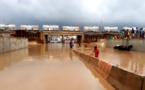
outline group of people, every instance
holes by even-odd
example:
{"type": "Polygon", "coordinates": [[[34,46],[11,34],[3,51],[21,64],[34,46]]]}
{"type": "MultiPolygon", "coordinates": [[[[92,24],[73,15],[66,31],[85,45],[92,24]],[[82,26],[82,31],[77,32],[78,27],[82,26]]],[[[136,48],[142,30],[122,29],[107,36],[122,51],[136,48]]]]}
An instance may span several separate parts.
{"type": "Polygon", "coordinates": [[[132,28],[132,30],[121,30],[121,36],[124,38],[140,38],[144,39],[145,37],[145,30],[142,29],[144,28],[137,29],[139,28],[134,29],[136,28],[132,28]]]}

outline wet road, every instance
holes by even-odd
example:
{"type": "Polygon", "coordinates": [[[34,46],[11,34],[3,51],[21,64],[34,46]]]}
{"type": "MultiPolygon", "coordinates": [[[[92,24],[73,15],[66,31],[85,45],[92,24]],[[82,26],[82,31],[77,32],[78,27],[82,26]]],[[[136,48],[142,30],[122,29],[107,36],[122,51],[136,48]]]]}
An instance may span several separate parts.
{"type": "Polygon", "coordinates": [[[28,48],[2,54],[0,54],[0,90],[114,90],[111,86],[98,75],[94,69],[78,57],[71,51],[69,49],[68,45],[56,44],[43,45],[39,45],[34,43],[33,46],[31,43],[28,48]]]}
{"type": "Polygon", "coordinates": [[[129,51],[123,51],[115,50],[112,48],[106,48],[105,45],[104,45],[101,43],[95,43],[88,45],[86,48],[82,47],[77,47],[78,50],[90,55],[92,53],[93,49],[94,46],[97,45],[100,52],[99,57],[99,59],[109,63],[111,64],[119,67],[126,70],[137,74],[140,75],[144,76],[145,74],[145,52],[129,51]]]}

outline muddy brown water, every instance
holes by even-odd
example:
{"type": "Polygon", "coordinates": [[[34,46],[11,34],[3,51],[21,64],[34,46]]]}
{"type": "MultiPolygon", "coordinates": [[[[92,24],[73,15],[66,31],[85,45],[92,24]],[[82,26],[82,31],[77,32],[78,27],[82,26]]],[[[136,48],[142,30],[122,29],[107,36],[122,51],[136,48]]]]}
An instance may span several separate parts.
{"type": "Polygon", "coordinates": [[[94,46],[98,46],[99,52],[100,50],[99,59],[111,64],[118,67],[128,71],[143,76],[145,75],[145,52],[131,51],[123,51],[115,50],[112,48],[108,48],[104,45],[101,44],[103,43],[94,43],[87,45],[86,49],[84,46],[80,47],[77,47],[77,50],[87,54],[89,55],[93,52],[93,48],[94,46]]]}
{"type": "Polygon", "coordinates": [[[5,53],[4,54],[0,54],[0,90],[114,90],[106,81],[101,78],[91,66],[84,62],[70,50],[69,51],[69,46],[66,44],[50,44],[44,45],[38,44],[40,45],[33,43],[35,44],[29,44],[29,47],[24,49],[19,50],[5,53]]]}

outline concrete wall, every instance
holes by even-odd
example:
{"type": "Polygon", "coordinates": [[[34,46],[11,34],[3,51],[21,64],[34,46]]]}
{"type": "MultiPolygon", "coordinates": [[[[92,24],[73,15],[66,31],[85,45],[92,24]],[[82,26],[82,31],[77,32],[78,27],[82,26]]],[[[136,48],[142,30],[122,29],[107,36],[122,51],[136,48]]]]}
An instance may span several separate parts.
{"type": "Polygon", "coordinates": [[[0,33],[0,37],[10,37],[10,34],[8,33],[0,33]]]}
{"type": "Polygon", "coordinates": [[[81,57],[87,62],[90,64],[92,65],[90,66],[93,66],[98,73],[105,79],[107,80],[109,75],[109,73],[111,70],[112,65],[108,64],[109,63],[104,62],[101,60],[96,59],[96,58],[86,54],[79,52],[75,50],[74,51],[75,53],[81,57]]]}
{"type": "Polygon", "coordinates": [[[119,39],[121,40],[107,40],[106,45],[108,47],[112,48],[118,44],[121,45],[133,45],[133,49],[131,50],[140,51],[145,51],[145,40],[139,39],[131,39],[127,41],[128,40],[123,40],[119,39]]]}
{"type": "Polygon", "coordinates": [[[122,69],[115,66],[113,66],[101,60],[95,59],[97,58],[92,57],[89,55],[87,55],[78,51],[74,50],[74,51],[77,55],[81,57],[92,66],[93,66],[96,71],[109,83],[117,90],[145,90],[145,78],[144,76],[140,76],[136,74],[132,73],[122,69]]]}
{"type": "Polygon", "coordinates": [[[115,89],[120,90],[142,90],[143,77],[130,72],[124,70],[114,66],[113,65],[109,76],[108,81],[115,89]]]}
{"type": "Polygon", "coordinates": [[[2,33],[2,36],[5,37],[10,37],[10,34],[8,33],[2,33]]]}
{"type": "Polygon", "coordinates": [[[22,38],[12,38],[4,37],[6,38],[0,37],[0,53],[8,52],[9,51],[18,50],[19,49],[28,47],[28,39],[22,38]]]}

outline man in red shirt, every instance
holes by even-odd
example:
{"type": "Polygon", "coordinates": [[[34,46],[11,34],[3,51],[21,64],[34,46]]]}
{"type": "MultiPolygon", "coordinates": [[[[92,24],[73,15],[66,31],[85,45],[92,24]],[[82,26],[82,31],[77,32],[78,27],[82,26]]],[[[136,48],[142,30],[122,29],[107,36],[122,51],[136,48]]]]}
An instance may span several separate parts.
{"type": "Polygon", "coordinates": [[[97,49],[97,45],[96,47],[95,45],[94,50],[92,54],[92,56],[95,52],[95,56],[98,60],[99,54],[99,50],[97,49]]]}

